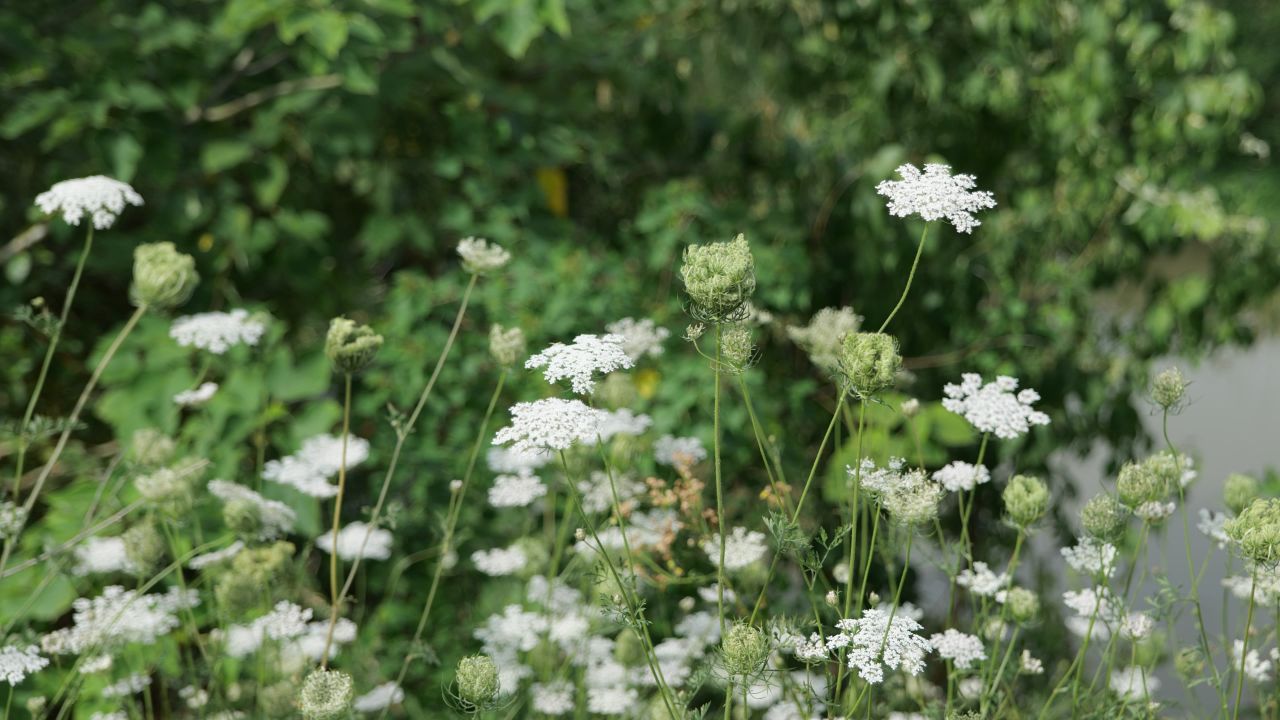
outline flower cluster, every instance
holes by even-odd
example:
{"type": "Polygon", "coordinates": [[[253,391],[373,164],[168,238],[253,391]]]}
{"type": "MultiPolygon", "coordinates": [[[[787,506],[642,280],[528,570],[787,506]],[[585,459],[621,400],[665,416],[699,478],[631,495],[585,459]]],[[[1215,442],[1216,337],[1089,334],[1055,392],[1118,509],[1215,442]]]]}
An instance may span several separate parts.
{"type": "Polygon", "coordinates": [[[1039,394],[1028,388],[1017,393],[1018,379],[1007,376],[999,376],[995,381],[984,384],[981,376],[974,373],[965,373],[959,385],[949,384],[944,387],[945,399],[941,402],[945,408],[962,416],[980,432],[993,433],[999,438],[1014,439],[1028,432],[1033,425],[1049,425],[1050,419],[1045,413],[1035,410],[1032,406],[1039,398],[1039,394]]]}
{"type": "Polygon", "coordinates": [[[176,318],[170,325],[169,334],[180,346],[197,348],[218,355],[224,354],[233,347],[240,345],[257,346],[266,331],[266,324],[260,319],[253,317],[245,309],[236,309],[229,312],[206,312],[176,318]]]}
{"type": "Polygon", "coordinates": [[[541,352],[530,357],[525,364],[526,369],[545,368],[544,375],[547,382],[553,384],[562,379],[570,379],[573,392],[583,395],[592,393],[595,388],[595,373],[604,374],[633,366],[633,360],[623,348],[624,338],[620,335],[609,334],[601,336],[585,334],[577,336],[572,344],[555,343],[541,352]]]}
{"type": "Polygon", "coordinates": [[[898,217],[919,216],[926,221],[945,220],[951,223],[958,232],[970,233],[982,223],[973,217],[973,213],[997,206],[991,192],[974,190],[976,183],[974,176],[965,174],[951,175],[951,166],[940,164],[926,164],[923,171],[910,163],[896,168],[901,180],[884,180],[876,186],[877,193],[887,198],[889,214],[898,217]]]}
{"type": "Polygon", "coordinates": [[[127,205],[142,206],[144,200],[129,184],[104,176],[97,175],[88,177],[58,182],[35,198],[35,204],[46,214],[60,213],[67,224],[77,226],[86,214],[90,215],[94,228],[99,229],[109,229],[127,205]]]}
{"type": "Polygon", "coordinates": [[[923,628],[918,621],[904,615],[890,612],[878,608],[870,608],[864,611],[861,618],[840,620],[835,626],[842,632],[828,636],[826,642],[827,652],[845,648],[848,667],[857,670],[860,677],[868,683],[877,684],[883,682],[885,668],[893,670],[902,669],[912,675],[921,675],[925,666],[925,657],[933,648],[930,641],[915,633],[923,628]]]}
{"type": "Polygon", "coordinates": [[[499,430],[494,436],[494,445],[510,444],[514,450],[524,453],[548,452],[566,450],[576,443],[594,441],[603,418],[603,412],[589,407],[580,401],[555,398],[546,398],[539,401],[518,403],[510,408],[511,424],[499,430]]]}
{"type": "MultiPolygon", "coordinates": [[[[291,487],[305,494],[320,498],[328,498],[337,494],[338,488],[329,482],[343,465],[343,438],[322,434],[307,439],[296,453],[276,460],[269,461],[263,466],[262,478],[291,487]]],[[[347,471],[368,459],[370,445],[367,440],[354,436],[348,436],[345,453],[347,471]]]]}
{"type": "Polygon", "coordinates": [[[650,318],[635,319],[627,317],[606,325],[606,331],[611,335],[619,337],[624,351],[632,361],[637,361],[645,356],[660,357],[663,352],[663,344],[670,335],[668,328],[659,326],[650,318]]]}

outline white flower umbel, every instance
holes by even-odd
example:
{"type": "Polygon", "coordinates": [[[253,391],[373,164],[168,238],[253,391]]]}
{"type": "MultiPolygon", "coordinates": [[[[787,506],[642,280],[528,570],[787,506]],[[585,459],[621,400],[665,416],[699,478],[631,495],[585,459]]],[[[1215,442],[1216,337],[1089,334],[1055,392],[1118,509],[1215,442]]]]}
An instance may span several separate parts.
{"type": "Polygon", "coordinates": [[[1120,624],[1120,628],[1121,634],[1130,639],[1137,640],[1143,639],[1150,635],[1154,627],[1154,620],[1147,614],[1140,612],[1130,612],[1125,615],[1120,624]]]}
{"type": "Polygon", "coordinates": [[[933,480],[951,492],[972,491],[976,485],[989,483],[991,477],[990,472],[985,466],[977,465],[962,461],[954,461],[933,473],[933,480]]]}
{"type": "Polygon", "coordinates": [[[546,465],[554,459],[554,455],[541,451],[522,451],[514,448],[492,447],[487,452],[486,459],[490,470],[497,474],[528,474],[546,465]]]}
{"type": "Polygon", "coordinates": [[[138,568],[127,556],[125,543],[122,537],[90,537],[83,541],[75,550],[77,564],[73,571],[74,575],[83,576],[94,574],[121,573],[134,573],[138,568]]]}
{"type": "Polygon", "coordinates": [[[628,714],[633,710],[639,699],[637,690],[623,686],[609,687],[589,688],[587,696],[588,711],[596,714],[614,716],[628,714]]]}
{"type": "Polygon", "coordinates": [[[187,563],[188,567],[194,570],[198,570],[225,562],[233,558],[245,549],[246,545],[243,541],[238,540],[221,550],[202,554],[191,558],[187,563]]]}
{"type": "Polygon", "coordinates": [[[1015,393],[1018,387],[1018,379],[1008,376],[1000,376],[993,382],[984,384],[981,375],[974,373],[964,373],[961,384],[947,384],[944,389],[946,396],[942,403],[945,408],[962,416],[980,432],[990,432],[1003,439],[1013,439],[1025,434],[1034,425],[1048,425],[1051,419],[1044,413],[1036,410],[1031,406],[1041,398],[1035,390],[1027,389],[1015,393]]]}
{"type": "Polygon", "coordinates": [[[950,166],[941,164],[926,164],[923,172],[911,163],[896,168],[901,180],[884,180],[876,186],[877,193],[887,198],[887,207],[891,215],[898,217],[917,215],[926,221],[945,220],[951,223],[959,233],[970,233],[981,224],[972,213],[997,206],[991,192],[974,190],[976,182],[975,176],[964,174],[952,175],[950,166]]]}
{"type": "Polygon", "coordinates": [[[213,480],[208,483],[208,489],[210,493],[225,503],[242,502],[251,504],[257,509],[260,525],[257,538],[263,541],[274,540],[292,532],[296,521],[296,513],[287,505],[279,501],[268,499],[248,487],[223,480],[213,480]]]}
{"type": "Polygon", "coordinates": [[[860,469],[856,469],[851,466],[846,466],[846,472],[849,477],[857,480],[861,488],[878,496],[883,496],[906,491],[926,483],[928,479],[923,470],[908,469],[903,458],[891,457],[885,467],[877,466],[874,461],[864,458],[860,465],[860,469]]]}
{"type": "MultiPolygon", "coordinates": [[[[305,494],[320,498],[329,498],[337,494],[338,486],[330,484],[329,479],[336,475],[342,463],[342,439],[325,433],[307,439],[295,454],[276,460],[269,461],[264,465],[262,478],[293,487],[305,494]]],[[[368,458],[370,444],[367,440],[354,436],[349,436],[346,451],[346,469],[350,470],[368,458]]]]}
{"type": "Polygon", "coordinates": [[[36,673],[48,665],[49,661],[40,655],[36,646],[32,645],[24,647],[10,645],[0,648],[0,680],[12,686],[19,684],[29,675],[36,673]]]}
{"type": "Polygon", "coordinates": [[[1175,512],[1176,508],[1176,504],[1172,502],[1147,501],[1143,503],[1133,510],[1134,515],[1150,523],[1158,522],[1167,518],[1175,512]]]}
{"type": "MultiPolygon", "coordinates": [[[[1270,682],[1273,665],[1272,661],[1264,658],[1262,654],[1256,649],[1250,649],[1243,659],[1244,675],[1254,682],[1261,684],[1270,682]]],[[[1241,655],[1244,648],[1244,642],[1238,639],[1233,642],[1231,654],[1233,668],[1240,668],[1242,661],[1241,655]]]]}
{"type": "Polygon", "coordinates": [[[402,688],[394,682],[387,682],[376,687],[367,693],[356,698],[353,702],[352,708],[358,712],[377,712],[391,706],[399,704],[404,700],[405,694],[402,688]]]}
{"type": "Polygon", "coordinates": [[[1020,671],[1026,674],[1038,675],[1043,673],[1044,670],[1042,661],[1031,655],[1029,651],[1025,649],[1021,652],[1020,661],[1020,671]]]}
{"type": "Polygon", "coordinates": [[[991,570],[986,562],[980,561],[975,561],[971,568],[961,571],[956,579],[957,585],[966,588],[975,595],[983,597],[993,597],[1009,583],[1010,579],[1008,575],[1004,573],[998,574],[991,570]]]}
{"type": "Polygon", "coordinates": [[[498,430],[494,438],[494,445],[510,445],[517,450],[526,453],[564,451],[576,443],[594,441],[603,414],[577,400],[568,400],[557,398],[547,398],[531,402],[518,403],[510,408],[512,419],[511,425],[498,430]]]}
{"type": "Polygon", "coordinates": [[[843,619],[835,626],[842,632],[828,637],[827,644],[829,651],[846,648],[848,667],[857,670],[861,678],[872,685],[883,682],[885,667],[892,670],[901,669],[914,676],[922,673],[925,666],[925,657],[932,649],[931,642],[915,633],[923,627],[913,619],[894,614],[891,622],[889,613],[877,608],[868,608],[860,619],[843,619]]]}
{"type": "Polygon", "coordinates": [[[232,625],[221,631],[216,631],[217,636],[222,642],[226,653],[233,658],[243,658],[257,651],[265,640],[284,641],[296,639],[310,632],[312,611],[286,601],[281,601],[275,605],[272,611],[256,619],[247,625],[232,625]]]}
{"type": "Polygon", "coordinates": [[[531,688],[531,706],[534,711],[542,714],[556,716],[570,714],[573,710],[575,705],[574,698],[574,686],[565,680],[547,683],[535,683],[531,688]]]}
{"type": "Polygon", "coordinates": [[[218,383],[206,382],[196,388],[180,392],[173,396],[174,403],[180,406],[187,407],[202,405],[211,399],[216,393],[219,387],[218,383]]]}
{"type": "Polygon", "coordinates": [[[1075,546],[1068,548],[1062,548],[1060,552],[1070,567],[1078,572],[1095,577],[1109,577],[1115,572],[1118,550],[1114,545],[1089,537],[1082,537],[1075,546]]]}
{"type": "MultiPolygon", "coordinates": [[[[390,557],[393,538],[392,533],[385,529],[370,526],[366,523],[357,521],[347,525],[338,532],[337,543],[338,556],[343,560],[352,561],[358,558],[384,560],[390,557]]],[[[332,553],[333,537],[331,532],[317,537],[315,543],[317,548],[327,553],[332,553]]]]}
{"type": "Polygon", "coordinates": [[[151,685],[151,676],[138,673],[134,673],[102,689],[101,694],[104,698],[110,698],[127,697],[140,693],[151,685]]]}
{"type": "Polygon", "coordinates": [[[143,595],[119,586],[107,586],[99,596],[92,598],[79,598],[73,602],[72,625],[49,633],[41,639],[42,650],[52,654],[81,654],[87,651],[101,652],[117,646],[131,643],[150,645],[179,626],[178,611],[199,605],[197,593],[172,588],[168,593],[143,595]]]}
{"type": "Polygon", "coordinates": [[[654,458],[657,463],[673,467],[685,467],[698,463],[707,458],[707,452],[701,440],[695,437],[675,437],[671,435],[664,435],[654,443],[654,458]]]}
{"type": "Polygon", "coordinates": [[[500,475],[494,479],[494,485],[488,490],[488,497],[490,504],[494,507],[524,507],[529,505],[535,500],[546,495],[548,489],[537,476],[530,474],[519,474],[517,475],[500,475]]]}
{"type": "Polygon", "coordinates": [[[471,560],[480,571],[491,576],[504,576],[517,573],[527,565],[528,560],[525,551],[518,546],[513,546],[506,548],[496,548],[474,552],[471,556],[471,560]]]}
{"type": "Polygon", "coordinates": [[[589,479],[580,480],[577,484],[581,497],[580,501],[584,510],[589,513],[600,513],[613,508],[615,490],[619,504],[626,504],[643,493],[645,486],[628,475],[613,475],[611,484],[609,473],[602,471],[592,471],[589,479]]]}
{"type": "Polygon", "coordinates": [[[245,309],[236,309],[229,312],[207,312],[176,318],[171,325],[169,334],[180,346],[197,348],[219,355],[238,345],[257,346],[266,330],[265,322],[252,318],[245,309]]]}
{"type": "Polygon", "coordinates": [[[942,633],[933,634],[930,639],[931,644],[940,657],[951,660],[957,669],[966,670],[976,663],[981,662],[987,659],[983,642],[978,637],[952,629],[948,629],[942,633]]]}
{"type": "Polygon", "coordinates": [[[500,269],[510,261],[511,257],[510,253],[502,247],[483,238],[467,237],[458,242],[457,251],[462,260],[464,268],[470,273],[483,274],[500,269]]]}
{"type": "Polygon", "coordinates": [[[46,214],[61,213],[64,221],[70,225],[78,226],[85,214],[89,214],[96,229],[109,229],[127,205],[142,206],[144,199],[128,184],[105,176],[98,175],[59,182],[36,197],[35,204],[46,214]]]}
{"type": "Polygon", "coordinates": [[[1226,548],[1230,541],[1225,531],[1225,525],[1231,518],[1227,514],[1202,508],[1198,511],[1200,519],[1196,527],[1205,535],[1217,543],[1220,549],[1226,548]]]}
{"type": "MultiPolygon", "coordinates": [[[[743,527],[735,527],[725,539],[724,566],[726,570],[741,570],[758,561],[764,556],[767,546],[764,534],[756,531],[749,531],[743,527]]],[[[718,563],[720,556],[719,536],[703,543],[703,548],[711,562],[718,563]]]]}
{"type": "Polygon", "coordinates": [[[1137,666],[1115,669],[1110,676],[1110,686],[1121,698],[1132,701],[1140,701],[1155,695],[1160,686],[1159,680],[1155,677],[1153,673],[1137,666]]]}
{"type": "Polygon", "coordinates": [[[527,369],[545,368],[544,377],[548,383],[554,384],[562,379],[569,379],[573,392],[582,395],[591,394],[595,389],[595,373],[605,374],[618,370],[633,367],[633,361],[624,350],[622,336],[613,334],[600,335],[584,334],[576,337],[571,345],[554,343],[543,351],[532,356],[524,363],[527,369]]]}
{"type": "Polygon", "coordinates": [[[628,317],[606,325],[606,330],[609,334],[621,337],[623,349],[632,360],[636,361],[646,355],[657,357],[663,353],[663,343],[671,333],[666,327],[657,326],[653,320],[648,318],[636,319],[628,317]]]}
{"type": "Polygon", "coordinates": [[[600,442],[606,442],[616,436],[637,436],[643,434],[652,424],[652,418],[644,414],[637,414],[626,408],[613,411],[602,411],[602,420],[597,432],[600,442]]]}

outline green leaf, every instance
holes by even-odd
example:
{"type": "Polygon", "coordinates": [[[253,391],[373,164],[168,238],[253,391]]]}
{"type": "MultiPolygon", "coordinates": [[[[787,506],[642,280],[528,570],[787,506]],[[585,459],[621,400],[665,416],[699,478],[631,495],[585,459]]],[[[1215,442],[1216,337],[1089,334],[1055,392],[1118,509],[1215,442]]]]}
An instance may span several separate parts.
{"type": "Polygon", "coordinates": [[[208,143],[204,148],[201,154],[201,166],[207,174],[215,174],[229,169],[247,160],[253,153],[253,147],[246,142],[235,140],[219,140],[208,143]]]}
{"type": "Polygon", "coordinates": [[[341,13],[331,10],[326,10],[315,14],[312,18],[307,31],[307,37],[324,55],[331,59],[336,57],[348,41],[349,25],[347,20],[341,13]]]}

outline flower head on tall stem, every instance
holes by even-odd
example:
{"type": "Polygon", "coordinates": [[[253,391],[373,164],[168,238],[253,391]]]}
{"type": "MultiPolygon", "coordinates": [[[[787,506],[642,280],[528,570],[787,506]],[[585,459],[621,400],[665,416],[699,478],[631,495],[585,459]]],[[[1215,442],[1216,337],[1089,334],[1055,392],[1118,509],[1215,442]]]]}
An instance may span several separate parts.
{"type": "Polygon", "coordinates": [[[923,172],[913,164],[903,164],[896,169],[901,180],[884,180],[876,186],[877,193],[888,199],[887,207],[891,215],[898,217],[917,215],[926,221],[947,220],[958,232],[969,233],[982,223],[972,215],[980,210],[993,208],[997,205],[991,192],[974,190],[977,178],[966,174],[952,175],[950,166],[942,164],[926,164],[923,172]]]}
{"type": "Polygon", "coordinates": [[[78,226],[85,215],[89,215],[95,229],[109,229],[127,205],[143,206],[143,198],[127,183],[100,175],[88,177],[58,182],[35,198],[35,204],[46,214],[61,213],[64,221],[69,225],[78,226]]]}

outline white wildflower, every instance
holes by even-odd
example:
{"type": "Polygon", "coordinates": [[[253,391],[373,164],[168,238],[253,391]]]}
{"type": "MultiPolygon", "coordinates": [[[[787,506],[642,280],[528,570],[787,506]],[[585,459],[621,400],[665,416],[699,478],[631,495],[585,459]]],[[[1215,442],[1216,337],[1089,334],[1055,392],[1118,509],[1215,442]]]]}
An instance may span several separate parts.
{"type": "Polygon", "coordinates": [[[197,570],[227,561],[239,554],[245,547],[245,542],[237,540],[221,550],[205,553],[191,558],[187,563],[189,568],[197,570]]]}
{"type": "Polygon", "coordinates": [[[916,469],[908,469],[903,458],[891,457],[886,466],[880,467],[872,460],[864,458],[858,469],[846,465],[846,474],[858,483],[862,489],[882,497],[898,493],[903,493],[926,484],[929,480],[924,471],[916,469]]]}
{"type": "MultiPolygon", "coordinates": [[[[351,561],[357,558],[383,560],[390,558],[393,535],[388,530],[357,521],[349,524],[339,530],[337,540],[337,553],[342,560],[351,561]]],[[[327,532],[316,538],[316,547],[327,553],[333,552],[333,532],[327,532]]]]}
{"type": "Polygon", "coordinates": [[[1020,661],[1020,668],[1023,673],[1034,675],[1042,674],[1044,670],[1042,661],[1031,655],[1029,651],[1025,649],[1021,652],[1020,661]]]}
{"type": "Polygon", "coordinates": [[[101,693],[104,698],[128,697],[140,693],[151,685],[152,681],[149,675],[134,673],[102,689],[101,693]]]}
{"type": "Polygon", "coordinates": [[[106,229],[111,227],[126,205],[141,206],[144,200],[129,184],[104,176],[97,175],[59,182],[36,197],[35,203],[46,215],[61,212],[64,222],[77,227],[85,214],[89,214],[96,229],[106,229]]]}
{"type": "Polygon", "coordinates": [[[992,193],[973,189],[977,186],[975,177],[967,174],[952,175],[950,166],[942,164],[925,164],[923,172],[911,163],[896,168],[901,180],[885,180],[877,185],[876,192],[888,199],[887,207],[891,215],[899,218],[918,214],[924,221],[947,220],[961,233],[970,233],[982,223],[974,217],[972,213],[997,206],[992,193]]]}
{"type": "Polygon", "coordinates": [[[488,497],[490,504],[494,507],[523,507],[527,506],[537,499],[546,495],[548,489],[537,476],[530,474],[519,474],[517,475],[500,475],[495,478],[493,486],[488,490],[488,497]]]}
{"type": "Polygon", "coordinates": [[[973,464],[961,461],[954,461],[933,473],[933,480],[951,492],[972,491],[977,484],[984,484],[989,482],[991,478],[990,472],[985,466],[973,464]]]}
{"type": "Polygon", "coordinates": [[[24,647],[10,645],[0,648],[0,680],[12,686],[19,684],[29,675],[33,675],[48,665],[50,661],[40,655],[36,646],[32,645],[24,647]]]}
{"type": "Polygon", "coordinates": [[[558,398],[547,398],[531,402],[521,402],[511,407],[512,424],[499,430],[494,437],[494,445],[510,445],[521,452],[549,451],[564,451],[577,442],[593,442],[603,414],[578,400],[566,400],[558,398]]]}
{"type": "Polygon", "coordinates": [[[212,398],[216,393],[219,387],[217,383],[209,382],[205,382],[196,388],[179,392],[172,397],[174,403],[180,406],[186,407],[202,405],[212,398]]]}
{"type": "MultiPolygon", "coordinates": [[[[328,481],[337,474],[342,463],[342,439],[328,434],[321,434],[307,439],[299,450],[292,455],[265,463],[262,475],[264,479],[293,487],[303,493],[317,498],[329,498],[337,494],[337,486],[328,481]]],[[[350,470],[368,458],[370,445],[367,440],[354,436],[348,436],[346,451],[346,469],[350,470]]]]}
{"type": "Polygon", "coordinates": [[[1225,525],[1231,519],[1227,514],[1202,508],[1198,511],[1200,518],[1197,527],[1200,531],[1216,543],[1220,549],[1226,548],[1230,541],[1225,531],[1225,525]]]}
{"type": "Polygon", "coordinates": [[[587,703],[589,712],[604,715],[623,715],[629,713],[636,705],[638,701],[638,692],[634,689],[623,687],[609,687],[597,688],[593,687],[588,689],[587,703]]]}
{"type": "Polygon", "coordinates": [[[264,335],[267,326],[262,320],[251,317],[247,310],[236,309],[229,312],[208,312],[179,317],[171,323],[169,334],[180,346],[197,348],[219,355],[238,345],[256,346],[264,335]]]}
{"type": "Polygon", "coordinates": [[[365,694],[354,699],[352,706],[356,712],[376,712],[400,703],[404,700],[405,694],[402,688],[394,682],[389,682],[381,684],[365,694]]]}
{"type": "Polygon", "coordinates": [[[570,379],[573,392],[582,395],[594,392],[596,373],[606,374],[617,370],[633,367],[633,362],[623,348],[624,337],[608,333],[602,336],[584,334],[576,337],[572,344],[554,343],[543,351],[532,356],[525,363],[526,369],[544,368],[544,379],[552,385],[562,379],[570,379]]]}
{"type": "Polygon", "coordinates": [[[1036,410],[1031,406],[1041,398],[1033,389],[1025,389],[1017,393],[1018,379],[1008,376],[1000,376],[993,382],[984,384],[981,376],[975,373],[964,373],[960,385],[947,384],[943,390],[946,395],[941,404],[950,411],[961,415],[980,432],[990,432],[1003,439],[1014,439],[1028,432],[1032,425],[1048,425],[1051,419],[1044,413],[1036,410]]]}
{"type": "Polygon", "coordinates": [[[701,441],[695,437],[676,437],[669,435],[664,435],[655,442],[654,449],[655,461],[660,464],[675,467],[687,467],[706,459],[707,453],[701,441]]]}
{"type": "Polygon", "coordinates": [[[1110,687],[1123,699],[1135,701],[1140,701],[1155,694],[1160,686],[1158,678],[1141,667],[1137,666],[1115,669],[1110,676],[1110,687]]]}
{"type": "Polygon", "coordinates": [[[538,713],[555,716],[568,714],[574,710],[574,688],[570,683],[562,681],[547,683],[535,683],[531,688],[531,705],[533,710],[538,713]]]}
{"type": "Polygon", "coordinates": [[[1158,501],[1149,501],[1143,503],[1134,509],[1134,515],[1148,522],[1156,522],[1165,519],[1174,513],[1176,506],[1173,502],[1162,503],[1158,501]]]}
{"type": "Polygon", "coordinates": [[[612,411],[602,411],[601,422],[597,430],[597,435],[600,442],[606,442],[618,435],[635,436],[643,434],[652,424],[652,418],[645,414],[637,414],[625,408],[612,411]]]}
{"type": "Polygon", "coordinates": [[[206,706],[209,700],[209,692],[204,689],[189,685],[180,689],[178,693],[179,697],[183,699],[188,708],[197,710],[206,706]]]}
{"type": "Polygon", "coordinates": [[[591,471],[590,479],[579,481],[577,485],[581,495],[580,500],[583,510],[589,513],[601,513],[614,507],[614,492],[616,491],[618,503],[625,504],[644,493],[645,486],[628,475],[613,475],[611,484],[609,472],[601,471],[591,471]]]}
{"type": "Polygon", "coordinates": [[[636,361],[646,355],[657,357],[663,353],[663,342],[670,336],[670,331],[666,328],[656,325],[652,319],[644,318],[638,320],[628,317],[605,326],[609,334],[621,337],[623,349],[632,360],[636,361]]]}
{"type": "Polygon", "coordinates": [[[825,662],[828,656],[828,652],[823,638],[817,633],[812,633],[807,640],[801,638],[794,642],[793,652],[797,660],[807,663],[825,662]]]}
{"type": "Polygon", "coordinates": [[[967,671],[973,664],[987,659],[983,643],[980,638],[950,628],[941,633],[933,634],[930,639],[930,643],[936,651],[940,657],[951,660],[956,668],[967,671]]]}
{"type": "Polygon", "coordinates": [[[1082,537],[1075,546],[1068,548],[1062,548],[1060,552],[1070,567],[1079,572],[1096,577],[1109,577],[1115,572],[1118,549],[1112,544],[1089,537],[1082,537]]]}
{"type": "Polygon", "coordinates": [[[983,597],[993,597],[1010,582],[1010,577],[1005,573],[996,573],[990,569],[987,563],[982,561],[975,561],[971,568],[961,571],[956,579],[956,584],[966,588],[975,595],[983,597]]]}
{"type": "Polygon", "coordinates": [[[142,595],[119,586],[107,586],[99,596],[92,598],[79,598],[73,602],[72,625],[52,632],[40,639],[45,653],[60,654],[75,654],[133,643],[150,645],[179,626],[178,611],[196,606],[199,601],[197,593],[175,588],[164,594],[142,595]]]}
{"type": "MultiPolygon", "coordinates": [[[[749,531],[743,527],[735,527],[730,534],[725,537],[724,556],[724,566],[726,570],[740,570],[759,560],[764,556],[767,546],[764,534],[756,531],[749,531]]],[[[704,543],[703,548],[712,563],[719,564],[720,554],[719,536],[717,535],[704,543]]]]}
{"type": "Polygon", "coordinates": [[[213,480],[208,483],[209,492],[225,503],[240,502],[250,504],[257,509],[259,521],[258,539],[264,541],[274,540],[292,532],[296,521],[296,512],[285,503],[267,498],[247,487],[239,484],[222,480],[213,480]]]}
{"type": "Polygon", "coordinates": [[[1140,612],[1130,612],[1125,615],[1120,624],[1120,630],[1123,635],[1131,639],[1138,640],[1145,638],[1150,635],[1154,627],[1154,620],[1147,614],[1140,612]]]}
{"type": "Polygon", "coordinates": [[[497,270],[506,265],[511,258],[510,253],[499,245],[482,238],[466,237],[457,244],[457,251],[462,260],[463,266],[468,272],[476,274],[483,274],[497,270]]]}
{"type": "MultiPolygon", "coordinates": [[[[1244,675],[1254,682],[1261,684],[1270,682],[1273,665],[1272,661],[1263,657],[1257,649],[1250,649],[1243,659],[1244,675]]],[[[1241,665],[1244,642],[1238,639],[1233,642],[1231,655],[1233,667],[1238,669],[1241,665]]]]}
{"type": "Polygon", "coordinates": [[[10,501],[1,501],[0,506],[0,539],[9,538],[20,532],[24,525],[27,515],[25,509],[17,503],[10,501]]]}
{"type": "Polygon", "coordinates": [[[517,573],[525,567],[528,561],[525,551],[518,546],[513,546],[506,548],[496,548],[488,550],[483,550],[472,553],[471,560],[480,571],[491,576],[503,576],[517,573]]]}
{"type": "Polygon", "coordinates": [[[128,558],[125,543],[122,537],[90,537],[83,541],[75,550],[77,564],[72,573],[79,576],[112,573],[135,573],[138,567],[128,558]]]}
{"type": "Polygon", "coordinates": [[[846,336],[856,332],[860,329],[863,317],[856,314],[851,307],[829,308],[820,309],[811,319],[807,326],[792,326],[787,328],[788,337],[806,351],[814,365],[833,373],[838,368],[841,346],[846,336]]]}
{"type": "Polygon", "coordinates": [[[916,633],[922,626],[913,619],[894,615],[891,621],[889,615],[876,607],[865,610],[861,619],[845,619],[838,622],[836,627],[843,632],[828,637],[828,649],[846,648],[848,667],[859,671],[860,678],[872,684],[880,684],[884,678],[884,668],[905,670],[913,676],[923,673],[925,656],[932,648],[930,642],[916,633]]]}

